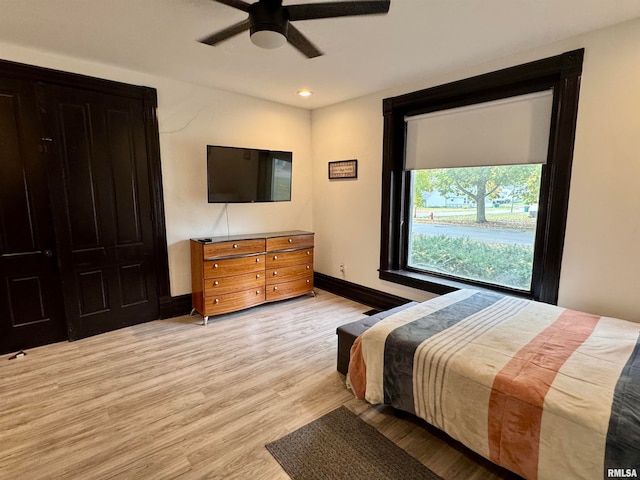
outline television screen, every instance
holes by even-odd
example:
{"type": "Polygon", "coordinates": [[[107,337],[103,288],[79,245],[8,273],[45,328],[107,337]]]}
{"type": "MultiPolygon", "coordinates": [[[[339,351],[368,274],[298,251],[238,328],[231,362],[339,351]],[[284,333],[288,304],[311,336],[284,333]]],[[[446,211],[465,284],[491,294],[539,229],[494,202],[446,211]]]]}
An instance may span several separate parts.
{"type": "Polygon", "coordinates": [[[207,150],[207,169],[208,203],[274,202],[291,200],[292,164],[292,152],[218,146],[208,145],[207,150]]]}

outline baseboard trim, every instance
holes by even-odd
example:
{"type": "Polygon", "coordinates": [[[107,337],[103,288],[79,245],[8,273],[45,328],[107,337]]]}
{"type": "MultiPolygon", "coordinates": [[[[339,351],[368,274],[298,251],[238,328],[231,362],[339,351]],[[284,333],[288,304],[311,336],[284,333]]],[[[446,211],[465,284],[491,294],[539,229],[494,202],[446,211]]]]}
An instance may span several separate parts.
{"type": "Polygon", "coordinates": [[[160,318],[162,319],[185,315],[190,313],[192,307],[191,294],[185,294],[180,296],[170,297],[161,297],[160,302],[160,318]]]}
{"type": "Polygon", "coordinates": [[[340,279],[323,274],[318,272],[314,272],[314,286],[321,289],[375,308],[381,310],[386,310],[410,302],[411,300],[384,292],[340,279]]]}

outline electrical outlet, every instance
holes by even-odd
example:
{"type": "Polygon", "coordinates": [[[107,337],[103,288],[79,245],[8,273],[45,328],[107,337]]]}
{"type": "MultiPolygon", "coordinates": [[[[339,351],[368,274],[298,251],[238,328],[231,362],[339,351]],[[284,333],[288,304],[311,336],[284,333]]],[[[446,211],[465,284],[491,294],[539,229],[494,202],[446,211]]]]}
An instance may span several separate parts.
{"type": "Polygon", "coordinates": [[[341,263],[339,266],[341,274],[342,273],[346,272],[345,271],[345,267],[344,264],[341,263]]]}

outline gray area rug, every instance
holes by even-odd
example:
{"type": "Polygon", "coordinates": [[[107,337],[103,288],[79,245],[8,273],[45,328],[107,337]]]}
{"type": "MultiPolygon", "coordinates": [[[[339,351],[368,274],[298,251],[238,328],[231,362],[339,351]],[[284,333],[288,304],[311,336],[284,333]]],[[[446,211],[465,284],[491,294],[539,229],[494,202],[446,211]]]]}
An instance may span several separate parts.
{"type": "Polygon", "coordinates": [[[346,408],[341,407],[266,446],[269,451],[293,480],[335,480],[340,479],[361,480],[405,480],[414,479],[443,480],[425,466],[346,408]]]}

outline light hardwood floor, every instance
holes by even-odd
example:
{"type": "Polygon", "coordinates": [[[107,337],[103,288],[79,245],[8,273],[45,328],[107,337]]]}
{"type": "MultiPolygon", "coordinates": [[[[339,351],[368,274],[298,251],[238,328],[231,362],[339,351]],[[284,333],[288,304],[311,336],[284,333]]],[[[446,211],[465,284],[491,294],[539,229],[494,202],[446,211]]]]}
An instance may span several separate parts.
{"type": "Polygon", "coordinates": [[[354,398],[344,385],[344,377],[336,372],[336,326],[363,318],[362,312],[370,308],[321,290],[316,297],[302,297],[211,319],[207,328],[198,324],[202,317],[181,317],[147,323],[74,342],[65,342],[29,350],[26,357],[8,361],[9,354],[0,359],[0,479],[243,479],[285,479],[289,478],[263,446],[344,404],[446,480],[503,478],[493,467],[461,450],[411,419],[399,418],[384,408],[371,406],[354,398]]]}

